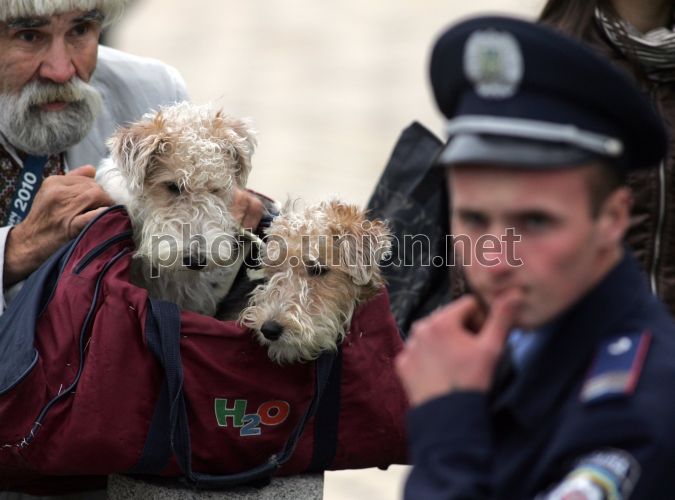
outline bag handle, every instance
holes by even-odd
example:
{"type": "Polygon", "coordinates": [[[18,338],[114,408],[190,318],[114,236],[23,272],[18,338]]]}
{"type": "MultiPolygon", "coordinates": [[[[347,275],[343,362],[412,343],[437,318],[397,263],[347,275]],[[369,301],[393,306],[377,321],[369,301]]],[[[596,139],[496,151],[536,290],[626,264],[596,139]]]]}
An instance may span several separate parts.
{"type": "Polygon", "coordinates": [[[269,481],[273,473],[291,458],[309,419],[316,414],[318,407],[331,373],[336,354],[332,352],[323,353],[316,361],[316,381],[315,392],[309,405],[280,451],[272,456],[265,462],[248,470],[228,475],[215,475],[198,473],[192,470],[189,425],[183,389],[183,374],[180,353],[180,310],[176,304],[150,298],[146,324],[146,336],[150,349],[160,362],[165,371],[165,382],[142,455],[132,473],[159,473],[168,463],[172,451],[184,475],[183,481],[189,486],[200,489],[223,489],[256,482],[269,481]],[[168,419],[165,410],[167,401],[169,405],[168,419]]]}

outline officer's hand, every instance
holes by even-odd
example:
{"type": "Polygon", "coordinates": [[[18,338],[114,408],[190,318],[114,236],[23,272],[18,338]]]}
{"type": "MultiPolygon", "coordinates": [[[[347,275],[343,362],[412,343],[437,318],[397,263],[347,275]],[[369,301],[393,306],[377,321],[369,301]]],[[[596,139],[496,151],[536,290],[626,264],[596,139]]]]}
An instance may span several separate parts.
{"type": "Polygon", "coordinates": [[[261,200],[256,196],[250,192],[244,189],[235,188],[234,195],[230,210],[235,220],[240,223],[241,227],[252,230],[257,228],[264,213],[265,208],[261,200]]]}
{"type": "Polygon", "coordinates": [[[45,178],[36,195],[29,213],[24,220],[10,231],[5,249],[3,285],[9,286],[23,279],[36,269],[55,251],[78,234],[97,214],[113,203],[111,199],[94,180],[95,168],[90,165],[85,165],[69,172],[65,175],[56,175],[45,178]]]}
{"type": "Polygon", "coordinates": [[[521,293],[515,290],[510,290],[495,299],[487,318],[476,297],[464,296],[427,317],[413,324],[409,338],[404,349],[396,359],[396,369],[407,393],[411,405],[416,406],[426,401],[457,390],[487,391],[490,386],[497,361],[503,351],[506,338],[514,319],[515,313],[521,300],[521,293]]]}

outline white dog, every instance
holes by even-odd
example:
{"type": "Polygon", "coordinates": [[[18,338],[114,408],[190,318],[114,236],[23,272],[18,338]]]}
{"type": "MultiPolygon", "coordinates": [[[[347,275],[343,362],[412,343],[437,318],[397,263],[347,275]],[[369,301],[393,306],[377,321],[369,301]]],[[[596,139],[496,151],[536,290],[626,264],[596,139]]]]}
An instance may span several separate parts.
{"type": "Polygon", "coordinates": [[[379,292],[384,285],[379,262],[390,253],[392,237],[386,224],[379,220],[367,220],[361,208],[338,201],[319,203],[296,212],[287,205],[266,231],[265,245],[262,249],[260,277],[267,281],[253,289],[248,307],[242,311],[239,321],[253,330],[258,341],[267,348],[271,359],[281,364],[316,359],[324,350],[334,350],[347,333],[356,307],[379,292]]]}
{"type": "Polygon", "coordinates": [[[116,202],[126,205],[132,222],[137,250],[132,266],[132,282],[149,290],[150,296],[174,302],[184,308],[213,316],[221,298],[226,295],[238,267],[233,265],[237,258],[239,226],[229,211],[234,187],[244,187],[251,168],[251,159],[256,143],[253,131],[247,121],[228,116],[210,107],[183,102],[146,115],[139,121],[119,129],[108,142],[111,154],[102,164],[97,173],[97,180],[116,202]]]}

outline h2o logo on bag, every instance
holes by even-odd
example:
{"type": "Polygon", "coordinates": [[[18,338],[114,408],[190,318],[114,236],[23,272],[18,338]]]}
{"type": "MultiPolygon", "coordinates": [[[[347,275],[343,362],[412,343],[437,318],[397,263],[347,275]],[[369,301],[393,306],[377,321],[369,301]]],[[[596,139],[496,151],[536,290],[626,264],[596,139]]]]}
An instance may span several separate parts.
{"type": "Polygon", "coordinates": [[[284,422],[290,413],[290,404],[285,401],[277,400],[262,403],[258,408],[256,413],[247,413],[247,409],[248,401],[244,399],[236,399],[232,400],[217,398],[214,401],[216,419],[219,427],[228,427],[229,422],[232,427],[240,428],[240,436],[245,437],[261,435],[261,425],[271,426],[275,426],[284,422]]]}

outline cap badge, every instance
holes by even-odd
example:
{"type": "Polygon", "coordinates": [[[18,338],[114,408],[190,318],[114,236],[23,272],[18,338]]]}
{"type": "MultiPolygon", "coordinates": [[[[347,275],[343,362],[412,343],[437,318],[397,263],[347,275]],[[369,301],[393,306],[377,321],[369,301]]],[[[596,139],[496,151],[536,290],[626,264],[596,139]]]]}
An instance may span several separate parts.
{"type": "Polygon", "coordinates": [[[464,52],[464,69],[466,77],[474,84],[475,91],[482,97],[488,99],[502,99],[510,97],[515,94],[522,79],[524,71],[523,57],[517,40],[512,34],[491,29],[474,32],[467,40],[464,52]]]}

